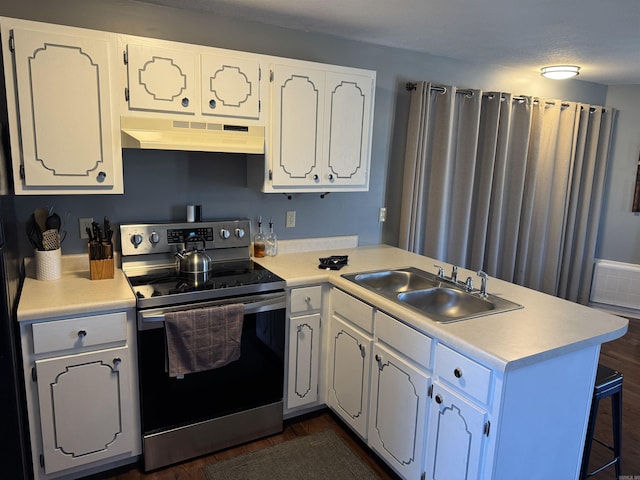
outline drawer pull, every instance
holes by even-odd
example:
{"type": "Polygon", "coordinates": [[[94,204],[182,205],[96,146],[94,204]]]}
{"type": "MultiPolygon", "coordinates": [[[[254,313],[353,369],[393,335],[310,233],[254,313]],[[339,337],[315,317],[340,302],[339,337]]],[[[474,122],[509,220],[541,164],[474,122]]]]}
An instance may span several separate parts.
{"type": "Polygon", "coordinates": [[[87,336],[87,331],[85,330],[79,330],[77,334],[77,336],[81,339],[87,336]]]}
{"type": "Polygon", "coordinates": [[[442,404],[443,402],[443,398],[440,394],[436,394],[435,399],[436,403],[438,404],[442,404]]]}
{"type": "Polygon", "coordinates": [[[305,303],[309,305],[311,303],[311,299],[308,295],[307,298],[306,296],[304,300],[305,302],[305,303]]]}
{"type": "Polygon", "coordinates": [[[113,365],[116,367],[118,367],[122,361],[120,357],[115,357],[113,360],[113,365]]]}
{"type": "Polygon", "coordinates": [[[455,368],[454,371],[454,376],[457,378],[461,378],[463,375],[462,369],[460,368],[455,368]]]}

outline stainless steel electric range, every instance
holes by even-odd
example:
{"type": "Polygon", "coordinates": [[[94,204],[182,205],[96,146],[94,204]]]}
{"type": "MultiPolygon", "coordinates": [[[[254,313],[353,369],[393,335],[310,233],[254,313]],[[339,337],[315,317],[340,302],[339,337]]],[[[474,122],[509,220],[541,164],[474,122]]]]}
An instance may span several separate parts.
{"type": "Polygon", "coordinates": [[[148,471],[277,432],[282,431],[285,321],[285,281],[250,259],[250,223],[247,219],[191,223],[121,225],[122,268],[137,298],[138,345],[144,469],[148,471]],[[177,378],[168,375],[164,314],[168,312],[217,306],[227,304],[243,304],[244,312],[240,358],[222,367],[185,375],[177,378]],[[185,273],[181,270],[179,257],[185,254],[207,255],[206,271],[185,273]]]}

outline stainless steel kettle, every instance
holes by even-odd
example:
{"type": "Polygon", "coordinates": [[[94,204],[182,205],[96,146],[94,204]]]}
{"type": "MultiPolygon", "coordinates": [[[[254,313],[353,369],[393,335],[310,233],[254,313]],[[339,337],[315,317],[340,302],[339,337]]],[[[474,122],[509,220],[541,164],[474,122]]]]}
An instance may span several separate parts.
{"type": "Polygon", "coordinates": [[[181,273],[192,274],[204,274],[209,272],[211,268],[212,259],[205,251],[206,244],[204,238],[194,236],[188,238],[185,242],[185,248],[174,255],[177,257],[176,266],[181,273]],[[202,242],[202,249],[199,249],[195,244],[190,250],[186,248],[189,243],[195,243],[198,242],[202,242]]]}

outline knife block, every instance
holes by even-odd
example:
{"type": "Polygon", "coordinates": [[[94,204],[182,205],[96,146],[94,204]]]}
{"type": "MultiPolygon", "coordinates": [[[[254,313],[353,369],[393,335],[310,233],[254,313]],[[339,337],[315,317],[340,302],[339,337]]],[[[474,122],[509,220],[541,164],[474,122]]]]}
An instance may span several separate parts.
{"type": "Polygon", "coordinates": [[[91,247],[89,244],[89,262],[90,278],[91,280],[112,279],[114,278],[114,259],[111,253],[111,247],[110,244],[108,249],[109,255],[107,258],[96,259],[92,259],[91,254],[91,247]]]}

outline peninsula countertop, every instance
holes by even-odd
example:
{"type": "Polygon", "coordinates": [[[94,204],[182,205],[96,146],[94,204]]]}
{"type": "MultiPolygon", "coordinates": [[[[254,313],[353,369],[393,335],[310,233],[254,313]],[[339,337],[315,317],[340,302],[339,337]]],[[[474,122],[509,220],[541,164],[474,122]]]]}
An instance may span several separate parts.
{"type": "MultiPolygon", "coordinates": [[[[280,254],[274,257],[256,258],[255,261],[285,279],[288,287],[293,287],[328,282],[410,325],[420,331],[464,352],[491,367],[505,371],[613,340],[624,335],[629,327],[627,319],[491,277],[488,282],[488,292],[523,305],[522,309],[445,324],[435,322],[424,315],[387,299],[342,277],[345,274],[412,266],[424,270],[435,272],[434,264],[442,265],[448,275],[452,265],[386,245],[280,254]],[[318,258],[331,255],[349,255],[348,265],[337,271],[318,269],[318,258]]],[[[459,268],[459,278],[476,277],[476,272],[459,268]]]]}

